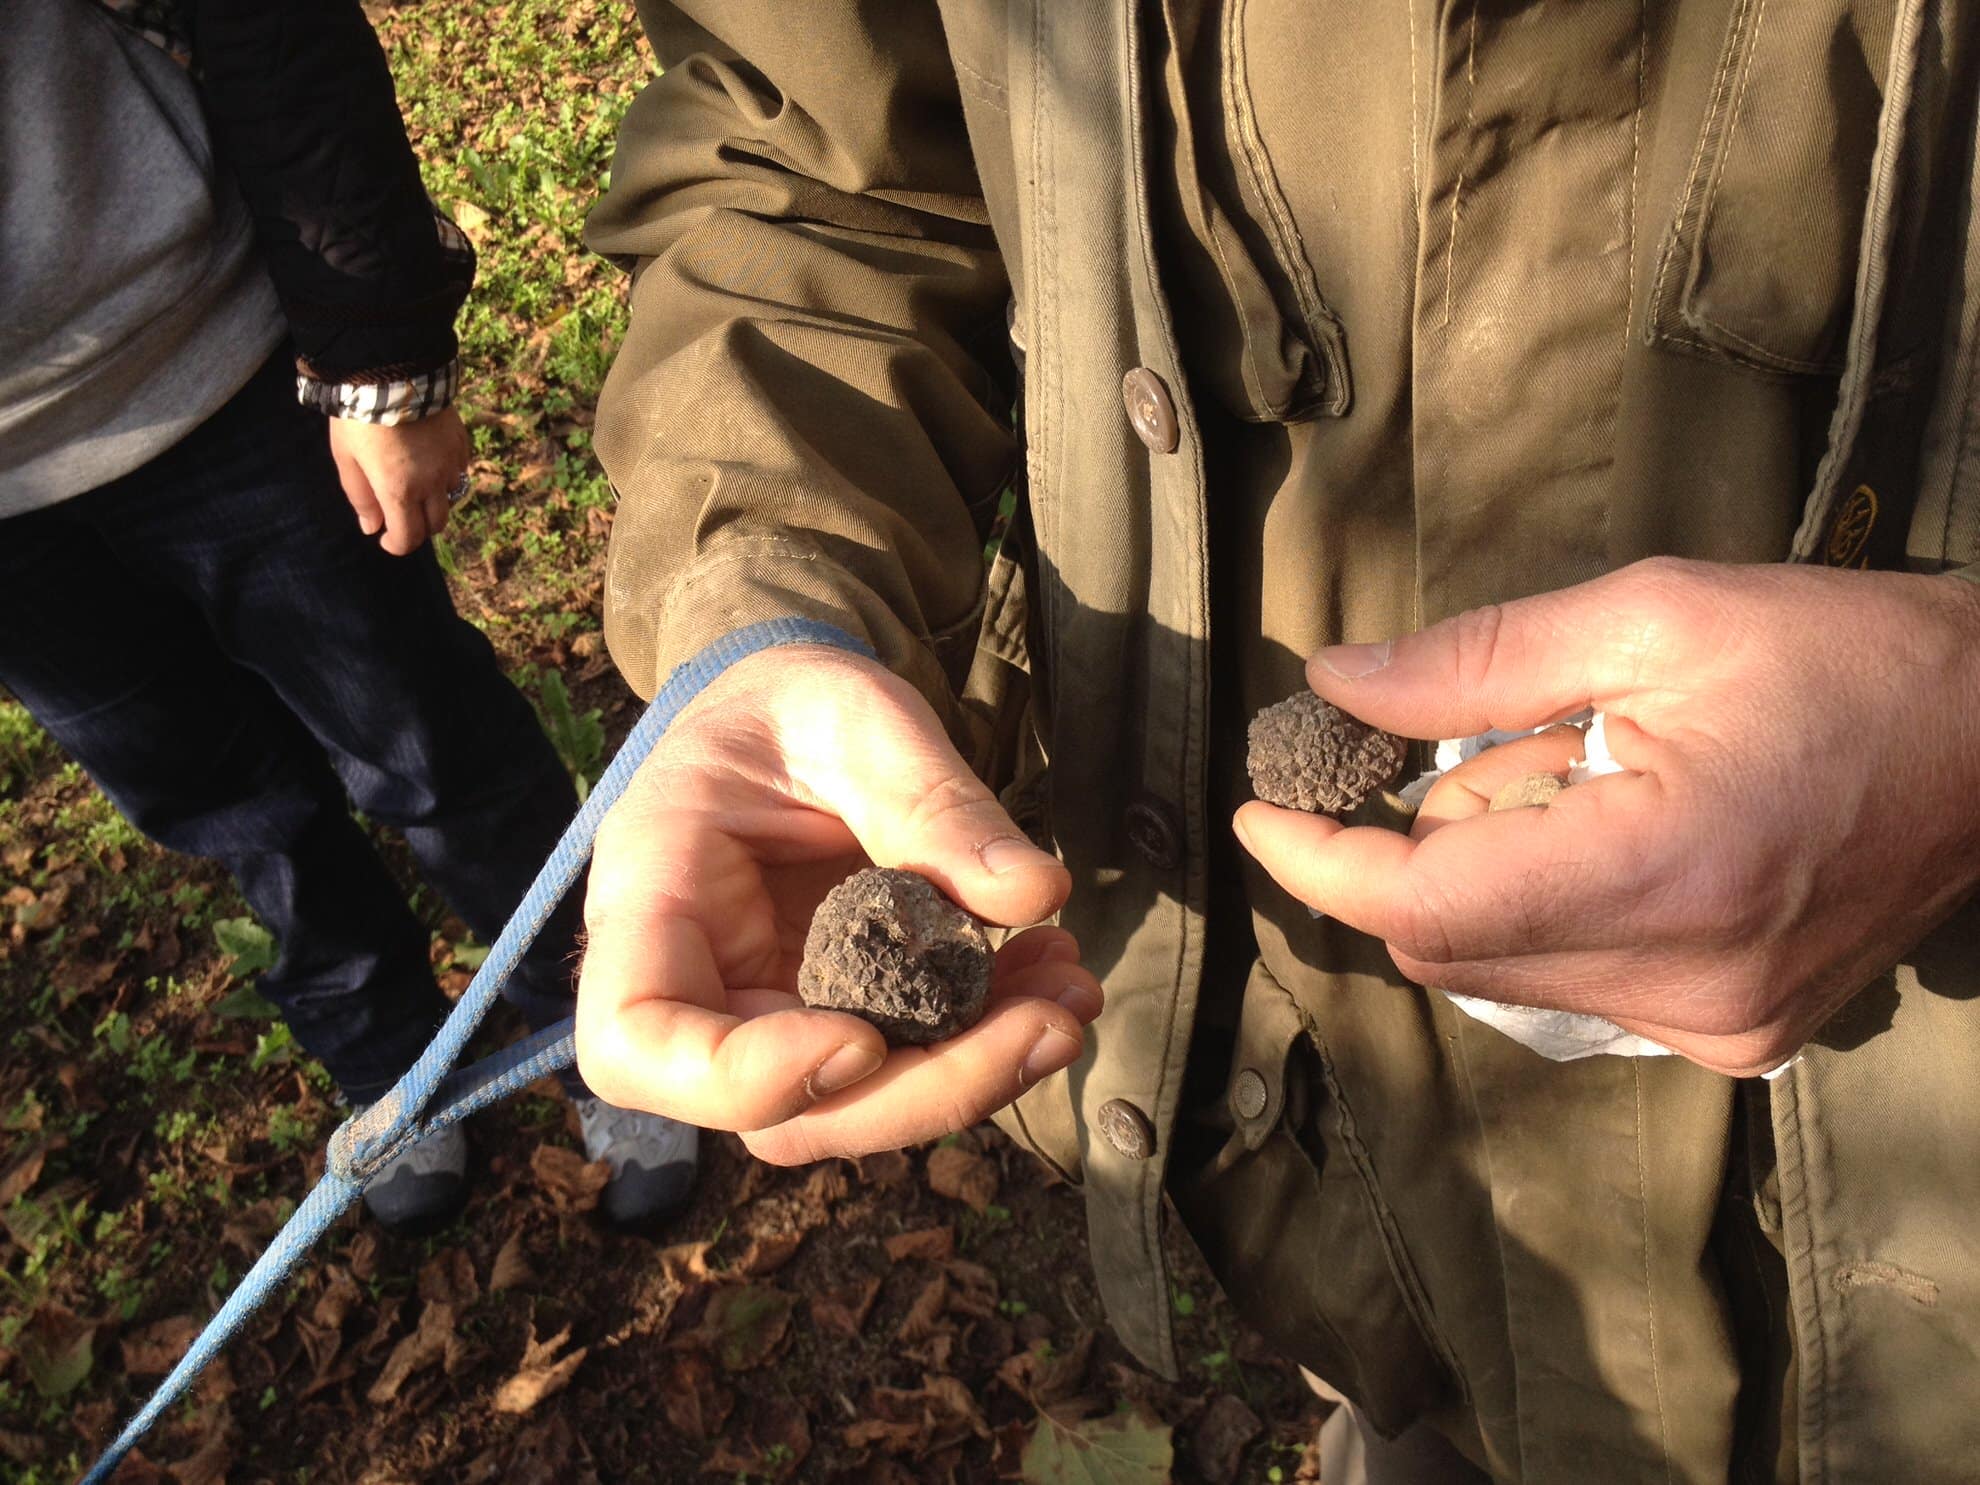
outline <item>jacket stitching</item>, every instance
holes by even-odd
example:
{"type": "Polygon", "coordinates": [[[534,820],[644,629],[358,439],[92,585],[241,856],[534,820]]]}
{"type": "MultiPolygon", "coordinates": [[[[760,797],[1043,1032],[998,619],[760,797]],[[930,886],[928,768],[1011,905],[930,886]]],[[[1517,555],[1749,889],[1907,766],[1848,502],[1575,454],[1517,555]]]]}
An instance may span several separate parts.
{"type": "Polygon", "coordinates": [[[951,61],[960,79],[976,85],[970,89],[989,105],[1009,115],[1007,88],[978,71],[951,53],[951,61]]]}
{"type": "Polygon", "coordinates": [[[1726,85],[1739,60],[1743,57],[1744,19],[1752,0],[1739,0],[1730,25],[1731,37],[1715,74],[1704,120],[1686,174],[1687,185],[1669,233],[1666,237],[1652,294],[1651,311],[1645,330],[1646,342],[1654,342],[1662,328],[1663,338],[1696,345],[1696,341],[1685,341],[1658,323],[1670,313],[1664,297],[1669,275],[1680,246],[1700,212],[1701,167],[1718,130],[1726,85]]]}
{"type": "MultiPolygon", "coordinates": [[[[1457,254],[1462,200],[1466,171],[1461,162],[1453,187],[1450,218],[1445,249],[1445,288],[1442,323],[1444,328],[1451,326],[1453,313],[1455,262],[1457,254]]],[[[1468,152],[1471,147],[1475,123],[1477,0],[1473,0],[1469,13],[1466,73],[1467,81],[1464,151],[1468,152]]]]}
{"type": "MultiPolygon", "coordinates": [[[[1697,254],[1716,208],[1730,160],[1734,151],[1761,40],[1767,0],[1757,0],[1752,23],[1743,48],[1738,87],[1730,108],[1695,221],[1696,239],[1691,247],[1695,266],[1686,287],[1686,297],[1695,286],[1697,254]]],[[[1837,369],[1836,361],[1793,357],[1753,340],[1693,305],[1680,311],[1693,325],[1711,328],[1770,369],[1815,375],[1837,369]]],[[[1728,348],[1672,335],[1667,338],[1700,350],[1725,352],[1728,348]]]]}
{"type": "Polygon", "coordinates": [[[1637,242],[1637,190],[1641,155],[1640,140],[1643,107],[1647,84],[1647,0],[1638,0],[1638,55],[1637,92],[1632,114],[1630,180],[1624,210],[1628,246],[1626,272],[1625,321],[1623,333],[1623,346],[1625,355],[1631,340],[1636,293],[1634,264],[1637,242]]]}
{"type": "Polygon", "coordinates": [[[1642,1244],[1644,1292],[1648,1319],[1648,1353],[1658,1430],[1658,1440],[1666,1482],[1673,1479],[1664,1393],[1657,1339],[1656,1301],[1651,1262],[1651,1238],[1644,1139],[1643,1082],[1640,1059],[1632,1059],[1631,1069],[1634,1106],[1635,1148],[1642,1244]]]}
{"type": "Polygon", "coordinates": [[[1230,12],[1224,87],[1227,109],[1236,126],[1237,158],[1265,210],[1266,222],[1281,267],[1291,285],[1312,352],[1320,356],[1327,369],[1326,395],[1319,404],[1320,410],[1337,416],[1348,408],[1349,384],[1339,343],[1340,323],[1320,292],[1305,246],[1258,130],[1255,113],[1249,103],[1250,91],[1241,28],[1245,0],[1235,0],[1230,12]]]}

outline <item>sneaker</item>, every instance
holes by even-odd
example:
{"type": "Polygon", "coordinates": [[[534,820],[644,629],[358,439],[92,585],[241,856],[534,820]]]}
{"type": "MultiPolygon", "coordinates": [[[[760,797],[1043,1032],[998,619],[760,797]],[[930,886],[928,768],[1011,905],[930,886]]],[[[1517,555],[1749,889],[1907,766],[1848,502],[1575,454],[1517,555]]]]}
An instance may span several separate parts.
{"type": "Polygon", "coordinates": [[[468,1144],[462,1125],[452,1124],[408,1147],[384,1166],[364,1191],[364,1204],[374,1218],[393,1231],[415,1234],[432,1231],[447,1224],[466,1205],[468,1144]]]}
{"type": "Polygon", "coordinates": [[[691,1199],[698,1168],[698,1128],[659,1115],[614,1107],[593,1095],[572,1098],[578,1113],[587,1160],[607,1162],[612,1173],[602,1195],[603,1210],[614,1224],[631,1228],[653,1224],[683,1209],[691,1199]]]}

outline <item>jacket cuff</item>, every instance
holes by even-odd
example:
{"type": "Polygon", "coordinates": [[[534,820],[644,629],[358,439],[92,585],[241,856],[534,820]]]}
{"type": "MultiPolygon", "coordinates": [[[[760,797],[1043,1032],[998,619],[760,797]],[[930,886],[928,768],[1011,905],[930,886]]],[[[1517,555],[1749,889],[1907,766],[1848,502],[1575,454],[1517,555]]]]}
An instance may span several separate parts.
{"type": "Polygon", "coordinates": [[[414,375],[367,382],[322,380],[301,369],[296,378],[298,399],[303,405],[328,416],[388,426],[417,421],[446,409],[454,401],[461,370],[458,357],[437,369],[414,375]]]}
{"type": "Polygon", "coordinates": [[[656,589],[615,560],[608,575],[604,634],[616,664],[635,692],[650,699],[666,677],[729,633],[771,620],[797,618],[831,626],[874,651],[877,661],[916,687],[967,757],[974,730],[957,702],[954,675],[966,672],[981,626],[981,608],[941,634],[917,634],[877,595],[800,532],[741,535],[711,547],[668,585],[656,611],[633,602],[629,595],[656,589]]]}

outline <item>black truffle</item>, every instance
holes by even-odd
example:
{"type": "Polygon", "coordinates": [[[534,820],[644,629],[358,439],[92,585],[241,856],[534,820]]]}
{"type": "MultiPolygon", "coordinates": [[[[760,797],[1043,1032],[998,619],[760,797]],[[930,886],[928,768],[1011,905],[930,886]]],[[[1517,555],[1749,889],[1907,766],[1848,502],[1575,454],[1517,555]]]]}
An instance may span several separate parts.
{"type": "Polygon", "coordinates": [[[1404,762],[1403,740],[1359,722],[1310,692],[1302,692],[1258,712],[1249,725],[1247,767],[1255,795],[1268,803],[1313,813],[1342,813],[1353,809],[1395,777],[1404,762]]]}
{"type": "Polygon", "coordinates": [[[807,1006],[851,1012],[871,1023],[894,1045],[918,1045],[945,1039],[973,1025],[982,1016],[991,983],[993,954],[982,925],[915,871],[868,867],[833,889],[816,910],[807,937],[798,978],[799,995],[807,1006]]]}

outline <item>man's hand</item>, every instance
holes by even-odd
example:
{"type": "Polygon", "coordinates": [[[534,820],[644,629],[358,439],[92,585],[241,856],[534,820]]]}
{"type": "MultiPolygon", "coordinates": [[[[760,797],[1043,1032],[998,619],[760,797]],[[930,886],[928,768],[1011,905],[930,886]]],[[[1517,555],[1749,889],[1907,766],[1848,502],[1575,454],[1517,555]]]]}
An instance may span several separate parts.
{"type": "Polygon", "coordinates": [[[1442,778],[1426,800],[1410,837],[1248,803],[1237,814],[1239,837],[1281,885],[1309,905],[1385,940],[1402,972],[1418,982],[1503,1002],[1596,1013],[1722,1073],[1748,1076],[1785,1062],[1840,1004],[1916,942],[1980,883],[1980,590],[1958,579],[1779,567],[1730,567],[1657,560],[1557,593],[1471,612],[1389,645],[1333,647],[1309,662],[1308,681],[1322,697],[1376,726],[1423,739],[1538,726],[1593,706],[1606,712],[1609,747],[1626,771],[1568,789],[1547,807],[1486,813],[1497,787],[1531,771],[1565,772],[1582,739],[1562,728],[1489,751],[1442,778]]]}
{"type": "Polygon", "coordinates": [[[466,468],[470,451],[469,437],[459,415],[450,408],[419,420],[389,426],[336,417],[328,419],[330,445],[344,491],[366,536],[381,533],[383,550],[398,556],[408,555],[445,527],[451,509],[446,494],[466,468]]]}
{"type": "Polygon", "coordinates": [[[803,1008],[795,995],[797,968],[812,912],[828,890],[864,864],[915,868],[980,918],[1003,925],[1032,924],[1058,910],[1071,886],[1063,866],[1027,841],[955,751],[919,694],[879,665],[826,647],[770,649],[735,665],[681,714],[606,819],[597,840],[586,904],[588,943],[580,978],[576,1044],[585,1081],[608,1102],[738,1132],[758,1157],[787,1164],[912,1144],[974,1124],[1080,1054],[1083,1025],[1100,1013],[1101,991],[1065,930],[1041,926],[1013,936],[998,953],[990,1007],[977,1026],[935,1046],[890,1050],[873,1026],[849,1014],[803,1008]]]}

